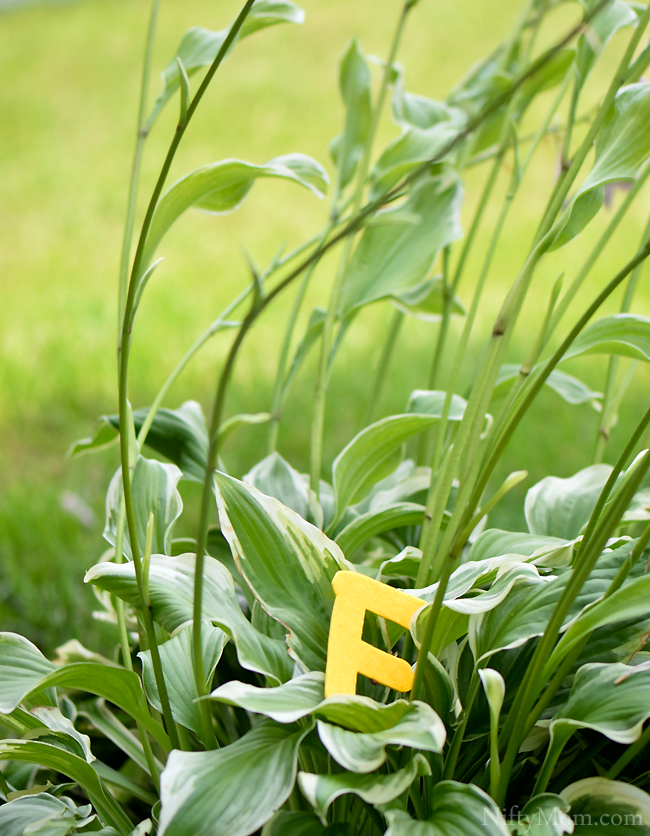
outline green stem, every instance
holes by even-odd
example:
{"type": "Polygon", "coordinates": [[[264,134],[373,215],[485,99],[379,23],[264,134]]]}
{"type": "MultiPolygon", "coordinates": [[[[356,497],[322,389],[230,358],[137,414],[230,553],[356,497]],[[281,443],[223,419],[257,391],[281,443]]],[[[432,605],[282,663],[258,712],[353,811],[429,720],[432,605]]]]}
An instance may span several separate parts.
{"type": "MultiPolygon", "coordinates": [[[[352,253],[353,237],[347,237],[344,246],[324,323],[315,389],[311,436],[310,465],[310,488],[318,497],[321,477],[325,410],[330,361],[330,354],[346,270],[352,253]]],[[[411,0],[407,0],[401,11],[383,76],[376,104],[373,110],[371,123],[359,167],[352,211],[353,216],[357,215],[362,202],[369,170],[374,140],[389,86],[395,59],[406,20],[412,4],[411,0]]]]}
{"type": "Polygon", "coordinates": [[[598,240],[598,241],[569,288],[555,309],[547,334],[546,343],[548,341],[591,270],[598,261],[600,256],[634,200],[650,175],[650,164],[644,169],[635,182],[632,188],[627,194],[621,205],[598,240]]]}
{"type": "Polygon", "coordinates": [[[562,176],[570,167],[570,150],[573,128],[575,123],[576,113],[582,85],[577,70],[574,70],[574,81],[566,126],[563,141],[561,155],[561,170],[562,176]]]}
{"type": "Polygon", "coordinates": [[[386,382],[389,368],[398,336],[405,318],[405,314],[396,308],[392,315],[387,335],[381,353],[368,399],[363,421],[363,427],[367,426],[372,422],[386,382]]]}
{"type": "Polygon", "coordinates": [[[443,779],[453,779],[455,772],[465,732],[473,704],[480,686],[480,679],[476,667],[473,672],[465,703],[461,720],[454,733],[451,747],[446,760],[444,768],[443,779]]]}
{"type": "MultiPolygon", "coordinates": [[[[624,77],[635,47],[650,19],[650,7],[648,7],[630,43],[623,59],[584,142],[575,156],[561,188],[552,197],[537,237],[537,242],[518,278],[509,292],[493,330],[491,345],[497,343],[496,353],[492,356],[489,350],[485,355],[478,374],[477,381],[470,397],[470,404],[480,399],[487,408],[501,360],[524,301],[536,264],[545,252],[554,235],[553,224],[564,199],[584,160],[624,77]],[[480,381],[479,395],[475,394],[480,381]]],[[[485,482],[481,482],[481,494],[475,487],[473,494],[470,479],[461,487],[454,512],[433,560],[433,579],[437,576],[450,548],[458,528],[463,529],[478,506],[485,482]],[[469,503],[463,511],[464,504],[468,499],[469,503]]],[[[480,432],[480,410],[475,409],[468,417],[469,407],[461,422],[458,435],[462,435],[463,453],[467,460],[476,462],[472,467],[478,477],[479,464],[475,449],[480,432]]],[[[430,532],[438,530],[440,522],[434,517],[429,534],[429,542],[424,544],[421,570],[428,566],[435,544],[430,532]]],[[[447,491],[438,503],[443,509],[451,484],[451,474],[447,474],[447,491]]],[[[456,466],[460,461],[460,456],[457,452],[449,462],[456,466]]]]}
{"type": "Polygon", "coordinates": [[[144,445],[149,431],[157,413],[170,390],[192,359],[214,334],[221,330],[223,325],[227,318],[245,299],[251,292],[252,288],[248,287],[240,293],[213,323],[203,333],[188,350],[175,367],[165,381],[156,396],[139,431],[137,438],[140,449],[144,445]]]}
{"type": "Polygon", "coordinates": [[[428,662],[428,654],[432,641],[438,616],[442,608],[444,597],[453,568],[449,560],[443,570],[429,615],[426,620],[420,648],[418,653],[413,683],[409,699],[412,701],[420,698],[424,678],[425,666],[428,662]]]}
{"type": "MultiPolygon", "coordinates": [[[[612,427],[616,421],[619,398],[615,397],[616,380],[620,358],[616,355],[611,355],[609,359],[606,382],[602,404],[601,420],[598,428],[593,458],[593,463],[602,462],[612,427]]],[[[640,264],[632,273],[627,283],[620,309],[620,313],[629,313],[642,269],[640,264]]],[[[650,234],[650,219],[643,233],[642,242],[647,239],[650,234]]],[[[620,395],[622,397],[629,379],[622,384],[620,395]]]]}
{"type": "Polygon", "coordinates": [[[612,766],[607,773],[605,777],[611,780],[615,780],[630,762],[650,744],[650,725],[645,728],[639,739],[629,746],[625,751],[612,766]]]}
{"type": "MultiPolygon", "coordinates": [[[[249,285],[225,308],[219,316],[203,333],[188,350],[175,367],[165,381],[157,394],[139,431],[137,438],[140,449],[144,446],[148,433],[157,413],[172,387],[190,362],[199,351],[211,338],[222,330],[229,317],[250,294],[255,286],[249,285]]],[[[274,267],[267,275],[271,275],[301,254],[307,249],[317,243],[322,236],[315,236],[291,252],[274,267]]]]}
{"type": "Polygon", "coordinates": [[[500,436],[495,440],[487,461],[483,466],[468,505],[469,518],[478,504],[489,479],[504,450],[518,426],[552,371],[559,363],[567,350],[595,313],[607,299],[637,265],[650,255],[650,241],[639,252],[614,278],[596,298],[581,317],[552,357],[544,365],[539,371],[528,378],[529,388],[522,395],[521,401],[502,430],[500,436]]]}
{"type": "MultiPolygon", "coordinates": [[[[566,91],[566,81],[548,113],[544,123],[537,133],[534,141],[522,165],[521,175],[514,174],[504,201],[500,215],[492,235],[475,291],[470,309],[456,350],[454,363],[449,381],[438,433],[432,468],[432,473],[437,473],[441,463],[448,424],[448,420],[453,394],[456,389],[467,347],[478,311],[483,290],[497,245],[513,200],[524,174],[566,91]]],[[[424,545],[430,535],[431,522],[428,517],[422,528],[420,548],[424,549],[424,545]]],[[[433,520],[434,490],[432,481],[427,507],[430,519],[433,520]]],[[[439,506],[436,510],[437,527],[442,519],[439,506]]],[[[419,585],[425,585],[424,570],[419,585]]],[[[496,163],[492,175],[496,176],[498,169],[496,163]]],[[[438,503],[444,513],[444,506],[440,499],[438,503]]],[[[505,153],[505,149],[502,142],[501,150],[505,153]]],[[[502,162],[497,157],[498,166],[502,162]]]]}
{"type": "MultiPolygon", "coordinates": [[[[592,632],[584,637],[567,655],[558,668],[549,683],[543,695],[529,715],[526,727],[525,734],[529,732],[550,704],[553,698],[572,669],[584,649],[588,644],[594,632],[592,632]]],[[[620,568],[604,595],[597,603],[608,598],[621,587],[636,563],[640,558],[650,542],[650,523],[648,523],[642,535],[637,542],[631,554],[620,568]]]]}
{"type": "MultiPolygon", "coordinates": [[[[529,711],[536,696],[543,686],[542,674],[564,622],[572,605],[592,570],[612,530],[612,526],[616,524],[650,465],[650,453],[646,453],[644,463],[639,467],[638,472],[613,503],[609,512],[590,538],[588,552],[580,553],[576,558],[571,575],[550,617],[546,628],[536,648],[517,695],[514,719],[509,730],[509,740],[502,766],[502,775],[498,803],[503,801],[514,762],[525,732],[529,711]]],[[[647,415],[635,434],[640,435],[650,419],[650,409],[647,415]]],[[[629,443],[623,454],[629,457],[632,447],[629,443]]],[[[618,462],[622,468],[623,457],[618,462]]]]}
{"type": "MultiPolygon", "coordinates": [[[[539,242],[551,229],[562,207],[570,189],[585,160],[621,86],[625,83],[631,62],[642,36],[650,21],[650,5],[641,16],[608,89],[599,107],[595,117],[582,143],[573,158],[565,177],[560,181],[560,185],[550,202],[541,224],[537,237],[539,242]]],[[[604,4],[600,3],[596,9],[596,14],[604,4]]]]}
{"type": "Polygon", "coordinates": [[[559,758],[566,744],[575,730],[576,729],[570,728],[567,733],[555,737],[552,744],[548,747],[542,767],[538,775],[532,794],[534,796],[545,792],[559,758]]]}
{"type": "Polygon", "coordinates": [[[120,262],[118,310],[118,342],[121,335],[121,327],[124,317],[128,280],[130,252],[133,236],[143,149],[148,135],[145,125],[152,56],[156,25],[160,0],[153,0],[149,19],[141,81],[136,140],[131,173],[127,206],[127,213],[123,237],[120,262]]]}
{"type": "MultiPolygon", "coordinates": [[[[228,354],[217,388],[209,431],[209,445],[205,477],[203,485],[197,540],[194,586],[193,611],[193,652],[195,687],[199,697],[207,696],[201,635],[203,583],[203,571],[207,546],[209,518],[213,500],[213,476],[217,466],[219,447],[219,431],[223,418],[227,388],[239,349],[256,316],[256,305],[254,304],[241,326],[228,354]]],[[[208,701],[201,698],[198,703],[202,719],[204,743],[208,749],[217,747],[208,701]]]]}
{"type": "MultiPolygon", "coordinates": [[[[314,260],[305,273],[295,298],[285,332],[281,349],[274,389],[271,413],[272,417],[269,425],[268,454],[275,452],[285,396],[285,382],[286,371],[293,335],[300,310],[302,306],[307,289],[318,262],[314,260]]],[[[332,229],[331,223],[323,234],[319,245],[319,249],[324,245],[332,229]]]]}
{"type": "MultiPolygon", "coordinates": [[[[130,537],[137,582],[140,599],[144,600],[144,592],[134,507],[131,486],[129,454],[129,428],[131,420],[128,407],[128,379],[131,327],[137,288],[146,241],[155,210],[176,152],[186,129],[216,71],[225,57],[252,7],[254,0],[248,0],[230,29],[219,51],[190,104],[184,118],[178,124],[148,205],[134,258],[125,301],[120,345],[118,349],[119,361],[119,397],[120,443],[124,497],[126,512],[126,519],[130,537]]],[[[179,746],[165,685],[150,609],[146,606],[143,610],[144,625],[149,638],[153,665],[168,733],[175,748],[179,746]]],[[[194,625],[195,640],[198,633],[199,645],[198,662],[202,670],[200,622],[194,625]]],[[[202,712],[204,701],[200,701],[202,712]]]]}
{"type": "MultiPolygon", "coordinates": [[[[442,285],[443,309],[434,350],[427,387],[430,391],[435,389],[439,378],[445,344],[449,327],[450,318],[454,295],[449,279],[450,246],[443,248],[442,259],[442,285]]],[[[420,465],[430,463],[436,435],[433,427],[421,437],[420,465]]]]}

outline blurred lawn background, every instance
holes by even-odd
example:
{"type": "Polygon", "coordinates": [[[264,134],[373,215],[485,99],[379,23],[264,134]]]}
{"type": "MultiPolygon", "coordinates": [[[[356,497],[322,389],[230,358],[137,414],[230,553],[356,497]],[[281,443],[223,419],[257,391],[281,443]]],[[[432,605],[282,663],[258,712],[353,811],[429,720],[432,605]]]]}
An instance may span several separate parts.
{"type": "MultiPolygon", "coordinates": [[[[116,450],[66,463],[65,453],[72,440],[90,434],[99,414],[116,412],[115,338],[117,273],[148,5],[146,0],[78,0],[0,10],[0,273],[2,286],[0,353],[0,629],[21,631],[48,651],[74,634],[87,644],[107,642],[111,631],[92,620],[93,593],[83,585],[83,573],[103,552],[104,493],[118,460],[116,450]],[[81,498],[95,516],[84,521],[63,508],[81,498]]],[[[340,130],[342,113],[337,84],[339,57],[354,34],[367,54],[384,56],[401,3],[396,0],[305,0],[306,24],[278,26],[245,40],[223,66],[188,132],[168,183],[205,162],[236,157],[257,163],[294,150],[312,155],[331,169],[327,145],[340,130]]],[[[166,259],[150,285],[136,325],[130,394],[134,407],[146,406],[182,353],[249,279],[241,250],[244,246],[263,267],[284,240],[290,248],[316,232],[326,220],[328,205],[290,184],[260,181],[238,213],[224,218],[190,212],[176,224],[161,250],[166,259]]],[[[421,0],[411,19],[400,55],[409,91],[444,98],[471,65],[501,42],[522,5],[511,0],[421,0]]],[[[499,474],[528,469],[531,477],[491,515],[490,525],[523,527],[524,491],[545,475],[567,476],[590,463],[598,416],[589,406],[570,406],[546,391],[512,443],[499,474]]],[[[357,320],[335,366],[329,392],[326,450],[328,464],[358,429],[371,376],[393,308],[384,304],[368,308],[357,320]]],[[[494,261],[471,351],[477,357],[503,296],[524,259],[557,170],[558,140],[547,138],[521,189],[494,261]]],[[[268,410],[284,321],[292,300],[286,295],[266,313],[240,357],[229,412],[268,410]]],[[[558,272],[566,270],[566,288],[622,198],[619,192],[612,208],[604,211],[575,243],[546,259],[539,269],[512,346],[510,361],[523,361],[558,272]]],[[[169,62],[184,31],[193,24],[221,30],[236,15],[237,3],[162,0],[151,94],[159,92],[159,71],[169,62]]],[[[402,412],[411,389],[425,387],[437,326],[409,320],[393,363],[381,413],[402,412]]],[[[281,431],[279,449],[294,466],[306,470],[312,395],[313,356],[293,391],[281,431]]],[[[574,312],[583,309],[588,292],[596,292],[635,251],[650,207],[646,190],[597,264],[574,312]]],[[[168,407],[193,397],[207,408],[228,337],[221,334],[196,359],[170,395],[168,407]]],[[[232,472],[240,476],[265,453],[266,427],[242,430],[223,454],[232,472]]],[[[149,140],[143,170],[143,201],[148,195],[175,124],[177,103],[174,99],[149,140]]],[[[647,404],[648,372],[639,368],[608,452],[611,461],[647,404]]],[[[501,197],[487,213],[459,293],[467,307],[501,197]]],[[[629,35],[617,35],[588,83],[587,104],[601,92],[629,35]]],[[[566,3],[553,16],[541,39],[550,43],[579,18],[578,3],[566,3]]],[[[566,366],[599,391],[603,386],[605,358],[589,358],[566,366]]],[[[326,301],[334,262],[330,257],[319,269],[303,314],[326,301]]],[[[486,174],[485,166],[469,171],[464,219],[466,227],[486,174]]],[[[643,278],[633,310],[648,314],[650,294],[643,278]]],[[[380,145],[398,133],[387,119],[381,127],[380,145]]],[[[530,115],[533,123],[550,101],[547,95],[530,115]]],[[[190,508],[196,495],[192,485],[183,491],[190,508]]],[[[179,533],[192,535],[192,513],[179,533]]],[[[453,325],[450,355],[461,324],[453,325]]],[[[504,195],[508,171],[499,187],[504,195]]]]}

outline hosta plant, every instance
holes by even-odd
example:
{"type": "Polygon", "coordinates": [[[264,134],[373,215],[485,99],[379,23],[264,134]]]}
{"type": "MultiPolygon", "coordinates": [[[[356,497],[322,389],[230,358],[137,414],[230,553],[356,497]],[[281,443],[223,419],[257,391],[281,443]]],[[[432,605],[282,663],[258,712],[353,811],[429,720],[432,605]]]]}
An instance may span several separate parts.
{"type": "Polygon", "coordinates": [[[114,625],[117,653],[109,659],[71,640],[51,662],[28,640],[8,632],[0,635],[0,832],[5,836],[77,834],[188,836],[319,836],[325,834],[408,836],[583,832],[650,832],[648,751],[650,707],[650,612],[648,450],[639,451],[650,416],[648,410],[613,466],[601,463],[630,374],[619,381],[619,363],[650,361],[650,320],[630,311],[642,264],[650,252],[647,234],[595,297],[584,283],[650,174],[650,85],[642,79],[650,60],[650,6],[622,0],[527,0],[509,37],[439,102],[409,91],[397,55],[417,0],[404,4],[386,60],[370,61],[354,39],[341,59],[339,75],[344,117],[327,163],[294,152],[262,162],[212,161],[169,185],[168,172],[203,95],[224,60],[238,61],[238,40],[279,24],[300,24],[304,14],[289,0],[250,0],[222,32],[191,28],[162,75],[163,89],[148,112],[146,94],[158,4],[153,1],[119,285],[118,412],[102,418],[95,435],[73,446],[73,456],[119,442],[122,465],[108,487],[104,536],[110,548],[85,577],[97,595],[101,617],[114,625]],[[280,178],[327,200],[325,226],[298,248],[251,272],[251,281],[179,361],[150,407],[131,409],[128,374],[138,312],[174,222],[191,207],[219,214],[235,211],[261,178],[280,178]],[[512,435],[545,385],[570,404],[595,404],[600,410],[599,438],[584,445],[589,466],[567,479],[550,475],[527,491],[524,532],[490,528],[490,511],[527,473],[517,470],[500,485],[491,478],[512,435]],[[356,573],[421,600],[407,628],[367,610],[362,641],[413,666],[412,690],[399,694],[373,677],[359,675],[355,693],[324,693],[337,573],[356,573]],[[466,350],[477,321],[489,267],[520,185],[547,133],[560,137],[561,160],[549,201],[537,207],[540,225],[474,368],[466,350]],[[322,453],[328,377],[359,312],[368,305],[391,305],[394,311],[367,399],[365,425],[326,468],[322,453]],[[268,413],[229,415],[226,408],[242,343],[255,339],[256,319],[283,293],[294,294],[268,413]],[[504,360],[540,262],[583,233],[615,182],[630,187],[582,267],[566,263],[569,284],[555,283],[519,363],[504,360]],[[434,362],[400,413],[379,418],[382,389],[404,321],[413,317],[430,320],[434,362]],[[316,355],[308,472],[303,473],[276,450],[285,400],[311,349],[316,355]],[[192,357],[213,337],[229,342],[208,420],[195,400],[173,408],[171,388],[192,357]],[[135,227],[140,161],[160,111],[176,106],[179,118],[143,218],[135,227]],[[231,472],[222,452],[225,437],[254,422],[268,435],[268,455],[245,474],[231,472]],[[602,394],[562,370],[561,362],[586,353],[609,356],[602,394]],[[584,84],[614,35],[621,54],[595,105],[583,103],[584,84]],[[174,537],[182,513],[179,480],[202,484],[195,539],[174,537]],[[325,252],[338,259],[332,287],[311,315],[301,309],[325,252]],[[486,211],[497,201],[496,221],[473,282],[466,273],[486,211]],[[482,193],[469,217],[463,206],[465,173],[480,164],[485,171],[482,193]],[[396,125],[393,140],[377,149],[377,127],[388,112],[396,125]],[[600,306],[621,286],[621,312],[603,317],[600,306]],[[574,27],[560,32],[558,6],[574,15],[574,27]],[[511,173],[505,200],[495,186],[502,169],[511,173]],[[575,299],[583,313],[567,324],[565,314],[575,299]],[[449,326],[452,316],[463,322],[459,337],[449,326]],[[474,381],[461,397],[459,380],[474,381]]]}

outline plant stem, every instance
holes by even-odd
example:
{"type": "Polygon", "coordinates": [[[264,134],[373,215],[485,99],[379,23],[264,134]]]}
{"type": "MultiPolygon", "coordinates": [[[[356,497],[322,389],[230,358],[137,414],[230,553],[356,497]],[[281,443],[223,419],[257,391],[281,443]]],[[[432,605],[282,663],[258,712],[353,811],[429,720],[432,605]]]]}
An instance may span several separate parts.
{"type": "Polygon", "coordinates": [[[468,505],[468,511],[477,507],[488,480],[512,436],[553,369],[558,365],[567,350],[598,309],[638,264],[650,255],[650,242],[645,244],[637,254],[610,282],[583,314],[555,353],[540,370],[528,377],[529,387],[522,395],[521,401],[502,430],[500,436],[496,439],[490,452],[488,460],[483,466],[468,505]]]}
{"type": "Polygon", "coordinates": [[[165,381],[156,396],[138,433],[137,440],[141,449],[144,444],[149,431],[157,413],[173,385],[192,359],[209,339],[221,329],[230,314],[251,293],[251,287],[248,287],[238,295],[235,299],[196,341],[188,350],[175,367],[165,381]]]}
{"type": "MultiPolygon", "coordinates": [[[[310,488],[318,496],[319,492],[322,463],[322,453],[326,396],[330,363],[330,354],[346,270],[352,253],[353,237],[348,237],[345,242],[324,323],[315,389],[312,423],[310,459],[310,488]]],[[[408,0],[402,8],[388,58],[386,63],[376,104],[373,110],[371,123],[358,170],[356,187],[352,210],[352,216],[357,214],[362,203],[364,191],[369,170],[374,140],[390,82],[393,66],[408,13],[413,3],[408,0]]]]}
{"type": "Polygon", "coordinates": [[[574,732],[575,728],[569,728],[568,731],[560,735],[556,734],[551,745],[548,748],[534,787],[532,795],[534,796],[545,792],[549,781],[557,764],[557,762],[566,744],[574,732]]]}
{"type": "MultiPolygon", "coordinates": [[[[582,551],[576,558],[573,570],[567,584],[554,608],[518,691],[513,722],[509,726],[509,740],[502,766],[502,778],[499,793],[499,803],[505,798],[505,794],[516,755],[525,733],[529,710],[536,695],[544,684],[540,681],[543,671],[555,644],[557,637],[572,604],[582,588],[605,545],[612,529],[612,523],[617,523],[650,465],[650,452],[646,452],[644,461],[635,476],[617,498],[610,511],[589,540],[589,551],[583,555],[582,551]]],[[[650,409],[633,438],[635,444],[650,419],[650,409]]],[[[623,454],[628,458],[633,447],[630,442],[623,454]]],[[[618,460],[621,468],[624,461],[623,456],[618,460]]]]}
{"type": "MultiPolygon", "coordinates": [[[[450,245],[443,249],[442,256],[442,285],[443,309],[427,385],[427,390],[435,390],[439,376],[443,353],[448,331],[454,294],[449,278],[450,245]]],[[[434,426],[421,437],[420,446],[421,453],[419,457],[421,465],[431,462],[432,450],[436,436],[434,426]]],[[[475,231],[478,225],[477,218],[480,220],[478,209],[472,227],[475,231]]],[[[468,246],[463,249],[463,256],[468,252],[468,246]]],[[[457,270],[455,278],[460,278],[460,274],[457,270]]],[[[486,185],[490,185],[490,177],[486,185]]],[[[488,190],[484,188],[484,195],[488,190]]],[[[464,262],[462,255],[460,260],[464,262]]]]}
{"type": "Polygon", "coordinates": [[[401,310],[395,309],[392,314],[386,338],[381,353],[368,399],[363,421],[363,427],[368,426],[373,420],[387,377],[388,371],[398,336],[404,321],[405,315],[401,310]]]}
{"type": "MultiPolygon", "coordinates": [[[[119,397],[120,443],[125,508],[140,599],[144,600],[144,593],[134,508],[131,487],[129,452],[129,437],[131,422],[128,406],[128,372],[131,325],[138,281],[140,274],[144,249],[154,212],[173,160],[184,133],[204,93],[240,29],[255,0],[248,0],[230,29],[219,51],[190,104],[184,119],[178,124],[148,205],[135,254],[123,312],[121,338],[118,348],[119,366],[119,397]]],[[[143,607],[143,618],[150,645],[154,670],[168,733],[175,748],[180,748],[166,690],[150,609],[143,607]]],[[[200,665],[202,669],[202,658],[199,652],[200,665]]]]}
{"type": "Polygon", "coordinates": [[[424,677],[425,665],[428,661],[428,653],[433,637],[438,616],[442,608],[446,588],[453,569],[451,561],[447,561],[443,570],[429,615],[426,620],[420,648],[418,652],[415,673],[412,688],[409,699],[412,701],[420,698],[424,677]]]}
{"type": "MultiPolygon", "coordinates": [[[[602,405],[601,420],[599,424],[593,458],[593,463],[602,462],[607,444],[609,440],[611,430],[616,420],[618,404],[629,381],[630,375],[627,376],[619,391],[619,395],[615,397],[615,388],[619,362],[619,356],[611,355],[609,359],[604,395],[602,405]]],[[[640,264],[632,273],[628,281],[620,308],[620,313],[629,313],[642,269],[640,264]]],[[[647,239],[650,234],[650,219],[643,233],[642,242],[647,239]]]]}
{"type": "MultiPolygon", "coordinates": [[[[526,728],[526,734],[530,731],[549,705],[565,679],[568,675],[584,649],[588,644],[594,632],[588,634],[569,652],[556,671],[549,683],[543,695],[529,715],[526,728]]],[[[621,587],[630,572],[647,547],[650,540],[650,522],[642,534],[629,557],[621,567],[605,593],[598,603],[608,598],[621,587]]]]}
{"type": "Polygon", "coordinates": [[[627,194],[621,205],[602,234],[574,280],[555,309],[551,322],[548,329],[546,341],[547,343],[567,309],[598,259],[634,200],[650,175],[650,165],[647,165],[636,181],[632,188],[627,194]]]}
{"type": "MultiPolygon", "coordinates": [[[[472,303],[457,347],[438,430],[436,446],[432,466],[432,473],[437,473],[442,459],[444,443],[447,434],[448,420],[453,394],[456,389],[467,347],[477,314],[483,290],[496,248],[512,203],[528,165],[547,129],[566,91],[565,81],[535,138],[523,163],[520,174],[514,171],[499,218],[493,232],[474,293],[472,303]]],[[[444,510],[441,499],[438,500],[438,508],[434,507],[436,499],[432,482],[427,503],[428,516],[422,529],[420,546],[423,550],[433,518],[439,521],[435,525],[440,526],[440,506],[444,510]]],[[[491,175],[496,178],[502,157],[497,156],[491,175]]],[[[505,134],[500,147],[501,156],[505,153],[508,145],[504,145],[505,134]]],[[[426,581],[423,573],[419,585],[423,586],[426,581]]]]}
{"type": "Polygon", "coordinates": [[[153,46],[160,0],[153,0],[149,20],[141,81],[136,140],[131,173],[127,206],[127,213],[123,237],[120,262],[118,310],[118,343],[120,340],[127,292],[130,252],[133,236],[143,148],[148,135],[145,125],[153,46]]]}
{"type": "MultiPolygon", "coordinates": [[[[578,173],[588,154],[620,87],[625,83],[631,61],[642,36],[650,21],[650,6],[648,6],[641,16],[608,89],[600,105],[587,134],[572,160],[565,177],[559,181],[559,186],[552,198],[546,211],[537,236],[539,242],[551,229],[559,212],[578,173]]],[[[594,14],[599,13],[602,3],[595,9],[594,14]]]]}
{"type": "Polygon", "coordinates": [[[611,780],[615,780],[629,763],[650,744],[650,726],[647,726],[640,737],[632,745],[628,746],[625,751],[612,766],[607,773],[605,777],[611,780]]]}
{"type": "MultiPolygon", "coordinates": [[[[193,611],[193,654],[195,685],[198,697],[207,697],[200,626],[202,621],[203,570],[207,545],[209,518],[213,494],[213,476],[217,466],[219,447],[219,428],[222,422],[227,388],[239,349],[249,328],[251,327],[256,315],[256,304],[254,304],[238,331],[229,352],[217,387],[209,432],[209,445],[205,477],[203,485],[197,540],[194,586],[193,611]]],[[[215,748],[217,744],[212,723],[209,704],[206,699],[200,699],[198,703],[201,714],[205,748],[215,748]]]]}
{"type": "MultiPolygon", "coordinates": [[[[285,332],[280,354],[274,389],[271,412],[272,416],[269,427],[269,434],[267,454],[275,452],[285,396],[285,378],[291,343],[297,320],[309,284],[318,263],[315,259],[305,272],[294,301],[285,332]]],[[[333,223],[330,223],[320,239],[318,249],[322,248],[333,228],[333,223]]]]}
{"type": "Polygon", "coordinates": [[[462,718],[454,733],[451,747],[446,760],[444,768],[443,779],[453,779],[457,764],[458,759],[472,707],[480,686],[480,679],[476,667],[472,675],[468,692],[463,710],[462,718]]]}

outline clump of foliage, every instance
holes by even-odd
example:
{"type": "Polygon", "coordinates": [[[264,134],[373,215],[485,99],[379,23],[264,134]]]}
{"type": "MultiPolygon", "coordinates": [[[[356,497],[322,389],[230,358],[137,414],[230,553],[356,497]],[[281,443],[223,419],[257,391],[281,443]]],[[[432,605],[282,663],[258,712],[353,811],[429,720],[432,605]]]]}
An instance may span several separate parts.
{"type": "Polygon", "coordinates": [[[628,378],[618,385],[618,358],[650,361],[650,320],[630,312],[641,264],[650,252],[649,235],[558,342],[553,335],[650,173],[650,85],[640,79],[650,60],[650,46],[641,47],[650,21],[650,6],[618,0],[579,0],[580,21],[551,48],[539,53],[536,39],[563,1],[528,0],[510,36],[440,103],[407,91],[397,56],[406,21],[417,12],[417,0],[406,0],[386,61],[374,69],[353,40],[339,66],[345,121],[331,148],[335,174],[298,152],[259,164],[236,160],[210,163],[165,188],[171,163],[208,84],[240,39],[276,24],[302,22],[302,11],[288,0],[248,0],[232,25],[220,32],[191,28],[163,75],[163,90],[147,117],[147,84],[158,2],[154,1],[147,43],[140,114],[120,277],[119,334],[119,413],[102,419],[95,436],[74,446],[76,456],[119,441],[122,463],[108,489],[105,537],[111,548],[87,574],[119,643],[114,659],[103,658],[72,640],[50,661],[18,634],[0,633],[0,722],[12,736],[0,741],[0,831],[8,836],[88,833],[181,836],[385,834],[571,833],[597,824],[599,832],[650,831],[650,779],[645,762],[650,731],[650,656],[643,649],[650,630],[648,450],[636,453],[650,419],[649,409],[613,467],[600,463],[628,378]],[[330,200],[326,226],[292,253],[279,253],[263,271],[251,265],[252,281],[181,359],[150,408],[132,410],[128,398],[129,361],[137,314],[167,231],[190,206],[219,214],[237,210],[259,177],[282,178],[330,200]],[[485,528],[488,513],[527,474],[515,472],[494,490],[490,479],[510,438],[545,384],[570,403],[597,403],[602,414],[593,465],[565,480],[549,476],[529,490],[525,503],[527,533],[485,528]],[[339,572],[358,572],[424,599],[408,630],[368,613],[363,640],[414,665],[413,690],[402,695],[360,676],[357,695],[323,696],[334,578],[339,572]],[[562,165],[525,262],[512,284],[475,371],[467,400],[456,393],[493,254],[523,176],[561,111],[562,165]],[[365,425],[324,472],[322,454],[328,375],[359,310],[380,302],[396,309],[368,400],[365,425]],[[606,186],[621,180],[632,187],[565,293],[557,280],[522,363],[505,366],[505,353],[540,261],[579,235],[602,206],[606,186]],[[269,413],[226,417],[226,400],[241,346],[274,298],[296,287],[269,413]],[[400,414],[374,420],[399,330],[409,316],[435,321],[431,372],[400,414]],[[275,449],[286,395],[311,348],[318,348],[309,475],[298,472],[275,449]],[[197,402],[162,408],[174,382],[202,345],[222,331],[230,340],[207,423],[197,402]],[[141,151],[160,111],[176,97],[181,114],[133,248],[141,151]],[[512,176],[467,312],[458,297],[469,254],[503,166],[512,176]],[[220,457],[224,439],[244,425],[268,423],[268,455],[240,480],[220,457]],[[597,107],[583,113],[581,97],[587,76],[618,29],[627,42],[618,66],[597,107]],[[337,250],[338,269],[326,308],[314,310],[302,338],[293,339],[307,287],[329,250],[337,250]],[[557,368],[568,358],[590,353],[610,355],[603,395],[557,368]],[[177,483],[183,478],[203,484],[196,539],[174,538],[174,527],[183,510],[177,483]],[[466,233],[460,228],[464,170],[479,164],[488,167],[483,191],[466,233]],[[373,140],[386,106],[401,133],[378,153],[373,140]],[[606,299],[621,285],[625,288],[620,314],[595,318],[606,299]],[[530,134],[530,105],[545,91],[546,112],[530,134]],[[459,341],[448,337],[451,316],[466,317],[459,341]],[[441,389],[441,358],[451,351],[455,362],[441,389]],[[190,79],[204,73],[193,93],[190,79]]]}

